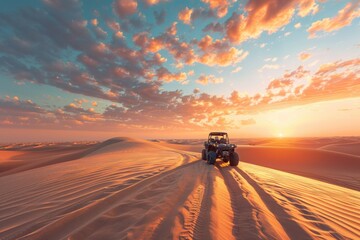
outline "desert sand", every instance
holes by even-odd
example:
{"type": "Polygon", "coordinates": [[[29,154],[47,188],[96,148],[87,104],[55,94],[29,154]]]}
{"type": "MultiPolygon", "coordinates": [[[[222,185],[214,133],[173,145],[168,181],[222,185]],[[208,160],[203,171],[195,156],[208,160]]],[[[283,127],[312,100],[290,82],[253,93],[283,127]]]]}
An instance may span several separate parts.
{"type": "Polygon", "coordinates": [[[360,239],[360,160],[358,148],[360,141],[356,138],[272,140],[237,140],[241,163],[235,168],[218,160],[214,167],[199,159],[202,140],[149,141],[127,138],[114,138],[101,143],[31,144],[2,145],[0,149],[0,239],[360,239]]]}

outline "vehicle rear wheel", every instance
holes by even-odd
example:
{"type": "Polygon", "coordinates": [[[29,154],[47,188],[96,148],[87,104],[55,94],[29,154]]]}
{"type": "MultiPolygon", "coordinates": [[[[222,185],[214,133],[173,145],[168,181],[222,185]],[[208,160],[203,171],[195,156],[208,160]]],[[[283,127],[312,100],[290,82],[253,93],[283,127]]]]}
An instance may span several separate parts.
{"type": "Polygon", "coordinates": [[[204,148],[202,151],[202,160],[207,160],[206,154],[206,150],[204,148]]]}
{"type": "Polygon", "coordinates": [[[237,166],[239,162],[239,155],[235,152],[233,152],[230,156],[230,166],[237,166]]]}

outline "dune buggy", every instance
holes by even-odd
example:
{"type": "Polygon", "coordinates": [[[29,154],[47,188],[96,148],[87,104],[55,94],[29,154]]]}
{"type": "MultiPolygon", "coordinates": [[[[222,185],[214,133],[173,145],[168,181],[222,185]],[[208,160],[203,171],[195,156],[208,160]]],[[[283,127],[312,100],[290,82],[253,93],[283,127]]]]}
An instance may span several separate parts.
{"type": "Polygon", "coordinates": [[[226,162],[230,162],[230,166],[237,166],[239,162],[239,157],[238,155],[235,151],[236,145],[234,144],[230,144],[228,134],[225,132],[210,132],[208,138],[208,140],[204,142],[204,148],[202,151],[202,158],[203,160],[207,160],[207,162],[211,164],[215,164],[216,159],[219,158],[223,161],[226,162]]]}

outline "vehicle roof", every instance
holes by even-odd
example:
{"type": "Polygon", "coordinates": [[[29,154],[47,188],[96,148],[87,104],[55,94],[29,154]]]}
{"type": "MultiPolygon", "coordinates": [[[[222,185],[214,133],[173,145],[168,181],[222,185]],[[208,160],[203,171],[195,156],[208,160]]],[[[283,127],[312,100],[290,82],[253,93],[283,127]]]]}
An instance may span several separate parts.
{"type": "Polygon", "coordinates": [[[209,135],[221,135],[228,134],[226,132],[210,132],[209,135]]]}

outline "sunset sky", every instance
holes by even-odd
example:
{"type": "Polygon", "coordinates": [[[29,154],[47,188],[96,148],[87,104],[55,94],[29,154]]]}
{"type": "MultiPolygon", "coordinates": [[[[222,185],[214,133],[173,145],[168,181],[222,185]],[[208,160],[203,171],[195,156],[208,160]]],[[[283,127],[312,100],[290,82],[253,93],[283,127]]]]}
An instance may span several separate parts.
{"type": "Polygon", "coordinates": [[[209,131],[226,130],[234,137],[246,137],[349,136],[360,135],[360,1],[314,0],[237,0],[93,0],[89,1],[71,0],[41,0],[17,1],[1,0],[0,16],[0,141],[100,139],[115,136],[128,136],[146,138],[204,138],[209,131]]]}

